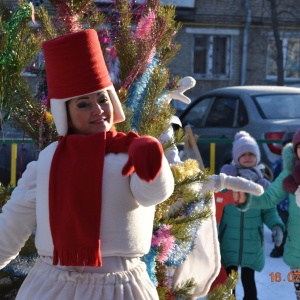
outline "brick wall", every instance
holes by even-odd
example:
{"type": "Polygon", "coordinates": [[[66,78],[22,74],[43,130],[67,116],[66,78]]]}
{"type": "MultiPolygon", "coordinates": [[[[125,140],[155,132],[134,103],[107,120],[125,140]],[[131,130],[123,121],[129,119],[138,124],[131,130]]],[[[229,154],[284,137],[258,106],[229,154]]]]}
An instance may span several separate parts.
{"type": "MultiPolygon", "coordinates": [[[[225,86],[240,85],[241,81],[242,60],[243,56],[243,33],[247,14],[245,6],[246,0],[195,0],[195,8],[189,9],[184,9],[178,8],[176,12],[176,18],[182,22],[183,26],[177,36],[177,42],[181,44],[181,48],[177,55],[170,65],[171,73],[175,76],[193,76],[194,35],[186,32],[186,28],[207,28],[219,30],[233,29],[238,31],[238,34],[232,36],[230,77],[226,79],[197,79],[197,83],[196,87],[188,91],[187,95],[193,99],[206,90],[225,86]]],[[[268,35],[272,35],[272,23],[270,17],[270,8],[269,1],[253,0],[248,0],[251,11],[251,25],[249,29],[249,33],[247,45],[246,84],[254,85],[271,84],[276,84],[276,82],[266,80],[267,52],[267,43],[268,35]]],[[[282,31],[294,32],[300,36],[300,18],[293,17],[291,12],[299,16],[300,8],[298,4],[299,0],[278,0],[278,12],[281,12],[279,22],[282,31]],[[287,13],[281,13],[284,9],[287,13]]],[[[49,11],[52,16],[56,12],[48,0],[44,0],[43,4],[49,11]]],[[[16,3],[16,1],[10,0],[3,0],[9,3],[16,3]]],[[[34,83],[34,80],[30,79],[34,83]]]]}
{"type": "MultiPolygon", "coordinates": [[[[193,99],[203,92],[211,89],[225,86],[240,85],[241,81],[242,56],[243,44],[243,35],[246,18],[245,0],[197,0],[195,8],[188,13],[177,10],[177,19],[182,21],[183,26],[177,37],[176,41],[181,45],[181,49],[170,66],[172,74],[180,76],[193,76],[193,34],[186,34],[186,27],[203,28],[208,28],[220,30],[225,29],[237,29],[240,34],[232,36],[232,50],[230,79],[224,80],[197,79],[196,87],[186,93],[193,99]]],[[[267,53],[267,44],[268,36],[272,36],[272,24],[270,16],[271,14],[269,2],[265,2],[260,0],[249,0],[249,7],[251,11],[251,25],[248,32],[246,75],[246,80],[245,84],[254,85],[273,85],[277,83],[266,79],[267,53]]],[[[290,32],[300,36],[300,18],[294,17],[289,13],[294,12],[294,15],[299,16],[300,7],[297,3],[298,0],[283,0],[278,2],[277,8],[280,13],[279,23],[281,31],[290,32]],[[282,13],[283,9],[288,13],[282,13]]]]}

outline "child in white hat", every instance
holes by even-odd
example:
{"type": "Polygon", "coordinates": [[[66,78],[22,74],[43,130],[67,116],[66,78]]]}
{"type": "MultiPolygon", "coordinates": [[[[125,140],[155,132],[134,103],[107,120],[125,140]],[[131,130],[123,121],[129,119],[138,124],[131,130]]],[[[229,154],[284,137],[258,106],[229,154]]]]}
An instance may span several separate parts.
{"type": "Polygon", "coordinates": [[[71,33],[43,43],[45,59],[49,103],[60,140],[51,144],[41,152],[37,161],[30,163],[0,215],[0,269],[8,264],[18,253],[32,232],[36,228],[35,242],[39,258],[25,280],[16,299],[46,300],[85,299],[125,300],[132,299],[158,299],[157,292],[146,271],[146,265],[139,259],[149,251],[152,234],[155,205],[165,200],[172,194],[174,187],[174,180],[168,163],[163,154],[162,147],[156,139],[146,136],[140,137],[132,132],[126,134],[114,131],[114,124],[125,119],[122,107],[109,76],[104,60],[96,31],[90,29],[71,33]]]}

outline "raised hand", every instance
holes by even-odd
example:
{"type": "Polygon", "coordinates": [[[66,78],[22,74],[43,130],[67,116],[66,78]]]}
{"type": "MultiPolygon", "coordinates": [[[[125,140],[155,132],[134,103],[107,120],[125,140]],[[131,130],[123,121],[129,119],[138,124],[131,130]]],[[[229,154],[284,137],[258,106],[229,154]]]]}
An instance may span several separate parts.
{"type": "Polygon", "coordinates": [[[243,203],[245,203],[247,199],[247,197],[245,193],[244,192],[232,191],[233,197],[233,199],[236,204],[237,205],[243,203]]]}
{"type": "Polygon", "coordinates": [[[127,176],[131,175],[134,171],[142,179],[148,182],[152,182],[157,176],[161,170],[163,154],[163,150],[162,146],[155,138],[148,136],[142,136],[137,138],[132,141],[129,147],[128,154],[128,160],[122,170],[122,175],[127,176]]]}

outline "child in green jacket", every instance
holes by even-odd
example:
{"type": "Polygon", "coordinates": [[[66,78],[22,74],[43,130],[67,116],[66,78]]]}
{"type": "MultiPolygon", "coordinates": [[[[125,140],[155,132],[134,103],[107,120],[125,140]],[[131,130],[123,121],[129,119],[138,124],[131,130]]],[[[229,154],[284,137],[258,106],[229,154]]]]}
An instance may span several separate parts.
{"type": "MultiPolygon", "coordinates": [[[[256,210],[251,210],[246,212],[242,212],[233,205],[228,203],[224,208],[219,228],[219,235],[221,255],[221,261],[228,275],[233,270],[237,271],[239,266],[241,267],[241,278],[244,291],[244,300],[253,300],[257,299],[257,292],[255,280],[255,271],[261,271],[265,264],[264,241],[264,223],[273,231],[275,245],[280,245],[283,237],[284,225],[275,208],[256,210]]],[[[233,144],[233,160],[232,164],[226,164],[221,169],[221,173],[233,176],[239,176],[260,184],[266,189],[270,185],[269,181],[265,179],[260,169],[260,153],[259,148],[255,140],[246,131],[241,131],[236,134],[233,144]]]]}

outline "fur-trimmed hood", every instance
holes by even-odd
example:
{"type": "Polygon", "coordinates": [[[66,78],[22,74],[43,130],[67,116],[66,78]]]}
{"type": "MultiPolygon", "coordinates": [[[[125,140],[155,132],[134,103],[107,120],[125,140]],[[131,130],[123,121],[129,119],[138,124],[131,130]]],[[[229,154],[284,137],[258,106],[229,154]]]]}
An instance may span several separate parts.
{"type": "Polygon", "coordinates": [[[282,151],[283,165],[283,169],[287,170],[289,174],[290,173],[291,173],[295,164],[296,156],[294,152],[292,143],[288,143],[283,149],[282,151]]]}

